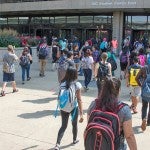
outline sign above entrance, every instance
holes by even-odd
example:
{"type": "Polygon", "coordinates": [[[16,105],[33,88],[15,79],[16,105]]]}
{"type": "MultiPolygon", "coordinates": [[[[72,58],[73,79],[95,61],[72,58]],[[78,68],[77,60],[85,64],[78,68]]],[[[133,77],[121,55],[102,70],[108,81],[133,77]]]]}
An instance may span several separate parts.
{"type": "Polygon", "coordinates": [[[92,2],[92,6],[108,6],[106,7],[115,6],[113,7],[117,6],[116,7],[120,6],[124,6],[122,7],[126,6],[130,7],[128,6],[133,6],[137,5],[137,3],[135,0],[125,1],[126,0],[119,1],[115,0],[113,1],[103,1],[105,2],[99,1],[94,1],[92,2]]]}

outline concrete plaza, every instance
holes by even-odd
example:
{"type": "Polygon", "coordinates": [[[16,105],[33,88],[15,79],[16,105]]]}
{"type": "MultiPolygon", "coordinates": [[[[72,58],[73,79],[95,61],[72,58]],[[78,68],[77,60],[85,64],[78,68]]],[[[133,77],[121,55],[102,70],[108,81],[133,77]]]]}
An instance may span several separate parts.
{"type": "MultiPolygon", "coordinates": [[[[32,80],[28,81],[23,85],[21,83],[21,72],[20,66],[16,66],[16,76],[17,86],[20,92],[16,93],[12,93],[12,89],[10,85],[6,88],[6,93],[7,93],[5,97],[0,97],[0,150],[52,150],[55,145],[56,140],[58,131],[61,123],[61,119],[59,115],[55,119],[53,115],[55,111],[57,103],[57,96],[58,90],[57,75],[56,71],[52,73],[50,63],[49,61],[47,65],[46,76],[43,78],[39,77],[38,65],[38,61],[39,60],[35,59],[31,67],[31,74],[32,80]]],[[[68,150],[84,150],[83,137],[83,132],[86,126],[86,112],[88,107],[92,100],[94,100],[97,94],[97,89],[93,80],[90,84],[90,89],[87,93],[82,93],[83,106],[84,110],[84,122],[78,124],[78,137],[81,141],[73,147],[72,143],[72,139],[71,118],[69,121],[68,127],[62,140],[61,149],[68,150]]],[[[141,106],[141,101],[138,106],[139,113],[134,115],[133,116],[133,126],[138,146],[138,150],[149,150],[150,142],[149,144],[150,136],[150,127],[147,127],[147,130],[143,133],[140,128],[141,122],[141,112],[140,114],[141,106]]],[[[129,89],[125,86],[125,82],[123,79],[122,83],[122,87],[120,99],[130,104],[129,97],[129,89]]],[[[0,82],[2,85],[2,70],[0,73],[0,82]]],[[[79,77],[79,79],[83,84],[83,77],[79,77]]],[[[116,76],[119,76],[119,68],[116,73],[116,76]]],[[[0,65],[0,69],[2,69],[2,65],[0,65]]]]}

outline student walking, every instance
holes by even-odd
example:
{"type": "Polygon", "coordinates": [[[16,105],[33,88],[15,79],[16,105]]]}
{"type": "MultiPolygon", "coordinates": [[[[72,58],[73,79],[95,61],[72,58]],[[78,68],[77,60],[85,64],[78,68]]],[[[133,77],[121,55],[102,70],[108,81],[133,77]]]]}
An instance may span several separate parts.
{"type": "Polygon", "coordinates": [[[30,74],[30,63],[32,63],[32,56],[30,55],[28,47],[25,47],[19,59],[20,59],[20,64],[22,71],[22,84],[25,84],[25,73],[27,77],[27,81],[29,81],[31,79],[30,74]]]}
{"type": "Polygon", "coordinates": [[[49,53],[49,48],[47,44],[47,41],[45,37],[44,36],[41,42],[37,48],[38,58],[39,56],[40,67],[40,71],[39,75],[40,77],[44,77],[45,75],[45,70],[47,61],[48,51],[49,53]]]}
{"type": "Polygon", "coordinates": [[[109,77],[113,76],[112,75],[111,69],[112,71],[111,66],[111,64],[107,62],[108,56],[109,55],[105,52],[103,52],[101,56],[101,58],[102,60],[96,64],[95,71],[94,76],[95,74],[95,78],[97,83],[98,90],[99,92],[102,86],[103,80],[108,76],[109,77]]]}
{"type": "Polygon", "coordinates": [[[132,103],[131,108],[133,112],[133,113],[137,113],[138,111],[137,112],[137,107],[139,100],[139,98],[141,94],[141,88],[138,84],[136,80],[136,77],[141,68],[142,67],[138,64],[139,60],[138,57],[134,57],[133,60],[134,64],[128,67],[128,69],[126,77],[126,83],[128,88],[130,85],[131,91],[131,97],[132,103]]]}
{"type": "Polygon", "coordinates": [[[18,58],[14,51],[14,49],[12,45],[8,45],[7,49],[8,51],[4,54],[3,59],[3,82],[2,87],[1,96],[5,96],[5,91],[7,83],[10,82],[12,83],[13,91],[13,93],[18,92],[18,89],[16,88],[15,75],[15,67],[14,63],[18,60],[18,58]]]}
{"type": "MultiPolygon", "coordinates": [[[[61,83],[60,85],[60,89],[58,98],[58,102],[61,110],[60,111],[62,124],[60,129],[59,130],[58,134],[57,139],[56,145],[54,149],[57,150],[61,149],[60,148],[60,146],[61,140],[67,127],[68,121],[70,114],[72,117],[72,126],[73,140],[73,144],[75,144],[80,141],[77,138],[77,134],[78,126],[77,128],[78,116],[78,109],[79,107],[79,112],[80,118],[79,122],[83,122],[83,111],[82,107],[81,92],[81,87],[82,87],[80,83],[78,82],[77,81],[77,70],[74,68],[68,68],[64,79],[61,83]],[[67,91],[70,93],[70,97],[68,94],[66,101],[66,105],[65,106],[63,102],[61,106],[61,101],[62,101],[64,100],[63,93],[66,93],[62,91],[67,91]]],[[[66,99],[66,94],[65,97],[66,99]]]]}
{"type": "Polygon", "coordinates": [[[85,80],[84,81],[84,85],[85,85],[84,89],[85,91],[89,90],[88,86],[91,80],[92,76],[93,65],[94,61],[92,56],[91,55],[91,49],[89,46],[84,48],[85,49],[84,56],[81,61],[81,63],[83,70],[85,80]]]}
{"type": "Polygon", "coordinates": [[[141,93],[142,101],[142,121],[141,128],[144,132],[146,130],[146,126],[150,126],[150,86],[149,88],[150,82],[150,64],[142,68],[141,69],[137,75],[136,80],[138,84],[142,89],[142,95],[141,93]],[[147,96],[145,97],[143,93],[143,92],[147,92],[147,96]],[[148,106],[149,108],[148,114],[147,115],[148,106]],[[146,88],[147,90],[144,89],[146,88]]]}
{"type": "Polygon", "coordinates": [[[104,81],[102,89],[99,91],[98,98],[94,101],[91,104],[88,109],[87,114],[88,124],[86,130],[85,129],[84,140],[85,150],[92,150],[96,149],[103,150],[108,150],[112,149],[117,150],[126,150],[127,148],[125,142],[125,138],[126,140],[130,150],[137,150],[137,146],[132,126],[132,117],[129,106],[119,100],[119,97],[121,85],[121,81],[118,79],[114,77],[110,78],[111,77],[106,77],[104,81]],[[117,130],[120,129],[119,131],[117,130]]]}

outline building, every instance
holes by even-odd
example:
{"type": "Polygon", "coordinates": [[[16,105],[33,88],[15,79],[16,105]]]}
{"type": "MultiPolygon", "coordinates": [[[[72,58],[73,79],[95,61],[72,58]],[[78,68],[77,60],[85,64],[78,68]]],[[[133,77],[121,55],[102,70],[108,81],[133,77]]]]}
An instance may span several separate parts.
{"type": "Polygon", "coordinates": [[[104,36],[110,41],[114,36],[118,39],[121,49],[121,44],[124,38],[128,36],[132,41],[136,38],[143,38],[150,42],[150,0],[0,0],[0,24],[1,28],[13,28],[17,30],[21,34],[25,35],[42,36],[46,35],[48,37],[57,36],[65,38],[70,39],[73,35],[78,37],[82,41],[89,38],[93,37],[101,40],[104,36]]]}

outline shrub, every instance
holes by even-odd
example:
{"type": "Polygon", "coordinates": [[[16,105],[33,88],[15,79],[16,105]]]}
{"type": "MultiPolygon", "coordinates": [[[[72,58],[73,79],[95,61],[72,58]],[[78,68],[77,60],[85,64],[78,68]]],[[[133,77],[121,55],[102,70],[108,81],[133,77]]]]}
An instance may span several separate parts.
{"type": "Polygon", "coordinates": [[[16,36],[18,35],[17,31],[16,31],[12,29],[2,29],[4,30],[0,29],[0,47],[7,47],[8,45],[12,45],[16,47],[19,47],[21,43],[21,40],[16,36]]]}

